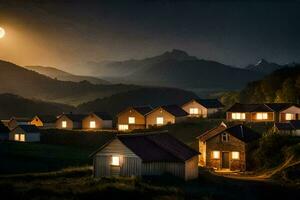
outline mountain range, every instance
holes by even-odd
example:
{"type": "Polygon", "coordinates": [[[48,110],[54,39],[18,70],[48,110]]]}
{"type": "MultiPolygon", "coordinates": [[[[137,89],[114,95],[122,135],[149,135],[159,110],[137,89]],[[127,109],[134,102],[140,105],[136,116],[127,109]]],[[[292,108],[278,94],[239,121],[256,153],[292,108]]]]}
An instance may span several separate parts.
{"type": "Polygon", "coordinates": [[[280,65],[275,63],[269,62],[264,59],[259,60],[256,64],[252,65],[248,65],[245,69],[246,69],[257,72],[265,74],[268,74],[274,71],[285,67],[284,65],[280,65]]]}
{"type": "Polygon", "coordinates": [[[161,55],[139,60],[132,60],[112,62],[90,63],[90,67],[94,74],[101,78],[105,78],[112,81],[132,83],[146,85],[153,85],[177,87],[179,88],[196,90],[201,89],[214,89],[218,90],[239,89],[243,88],[249,81],[257,80],[265,74],[257,71],[229,66],[218,62],[200,59],[190,55],[184,51],[175,49],[171,51],[166,52],[161,55]]]}
{"type": "Polygon", "coordinates": [[[87,81],[94,84],[110,84],[108,81],[94,77],[90,76],[81,76],[72,74],[58,69],[53,67],[35,66],[25,66],[26,69],[31,70],[50,77],[54,79],[65,81],[71,81],[76,82],[87,81]]]}

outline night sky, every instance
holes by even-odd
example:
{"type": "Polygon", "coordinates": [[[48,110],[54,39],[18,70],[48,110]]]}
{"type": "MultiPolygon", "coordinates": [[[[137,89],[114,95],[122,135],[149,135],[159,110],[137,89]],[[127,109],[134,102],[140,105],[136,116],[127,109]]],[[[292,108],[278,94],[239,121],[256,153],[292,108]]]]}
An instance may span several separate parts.
{"type": "Polygon", "coordinates": [[[179,0],[175,1],[168,0],[160,1],[156,0],[124,1],[72,1],[68,0],[54,1],[37,0],[33,1],[11,0],[0,0],[0,26],[6,29],[6,37],[0,40],[0,59],[7,60],[23,65],[36,65],[55,66],[63,69],[81,66],[90,61],[119,60],[149,57],[174,48],[181,49],[199,58],[213,60],[239,67],[243,67],[251,63],[255,63],[261,58],[282,64],[294,61],[300,62],[300,1],[249,1],[183,1],[179,0]]]}

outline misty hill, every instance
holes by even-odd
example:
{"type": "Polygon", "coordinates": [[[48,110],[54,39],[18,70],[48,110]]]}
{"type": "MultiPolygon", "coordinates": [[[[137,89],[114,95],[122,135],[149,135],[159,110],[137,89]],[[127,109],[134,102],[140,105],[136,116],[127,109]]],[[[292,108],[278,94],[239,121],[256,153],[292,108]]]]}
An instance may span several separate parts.
{"type": "Polygon", "coordinates": [[[269,75],[265,76],[263,79],[249,83],[246,88],[241,91],[239,95],[240,101],[245,103],[274,102],[285,102],[300,103],[300,65],[293,67],[283,68],[275,71],[269,75]]]}
{"type": "Polygon", "coordinates": [[[237,68],[222,64],[217,62],[205,60],[201,60],[193,56],[188,55],[186,52],[179,50],[173,50],[170,52],[166,52],[161,55],[141,60],[131,60],[120,62],[111,62],[98,66],[98,71],[94,73],[103,76],[101,77],[110,76],[118,76],[120,81],[138,84],[152,85],[169,86],[192,89],[236,89],[243,88],[247,82],[259,79],[263,76],[262,73],[239,68],[237,68]]]}
{"type": "Polygon", "coordinates": [[[72,74],[58,69],[53,67],[35,66],[25,66],[26,69],[32,70],[44,75],[51,77],[51,78],[60,80],[65,81],[71,81],[76,82],[87,81],[94,84],[109,84],[109,82],[95,77],[87,76],[81,76],[72,74]]]}
{"type": "Polygon", "coordinates": [[[191,92],[185,91],[180,89],[154,88],[146,88],[142,89],[139,89],[117,94],[111,96],[86,103],[79,105],[77,109],[80,112],[88,112],[96,110],[106,111],[112,115],[114,115],[119,112],[125,108],[129,106],[135,106],[150,105],[153,107],[166,104],[178,104],[180,105],[184,103],[193,98],[197,98],[198,96],[191,92]]]}
{"type": "Polygon", "coordinates": [[[282,68],[284,67],[286,67],[275,63],[269,62],[264,59],[259,60],[255,65],[250,65],[245,68],[252,71],[263,73],[266,74],[268,74],[274,71],[282,68]]]}
{"type": "Polygon", "coordinates": [[[118,84],[116,85],[94,85],[87,81],[78,82],[64,81],[56,80],[46,76],[11,63],[3,61],[0,61],[0,93],[11,93],[16,94],[22,96],[26,98],[33,98],[49,101],[53,101],[63,103],[73,104],[77,104],[88,101],[95,100],[93,99],[109,96],[113,94],[130,90],[139,88],[139,86],[118,84]]]}
{"type": "Polygon", "coordinates": [[[73,108],[75,107],[69,106],[64,104],[52,103],[36,100],[26,99],[22,97],[16,95],[10,94],[0,94],[0,118],[3,119],[8,119],[13,116],[30,117],[40,113],[40,114],[44,114],[57,115],[63,112],[69,112],[75,109],[73,108]]]}

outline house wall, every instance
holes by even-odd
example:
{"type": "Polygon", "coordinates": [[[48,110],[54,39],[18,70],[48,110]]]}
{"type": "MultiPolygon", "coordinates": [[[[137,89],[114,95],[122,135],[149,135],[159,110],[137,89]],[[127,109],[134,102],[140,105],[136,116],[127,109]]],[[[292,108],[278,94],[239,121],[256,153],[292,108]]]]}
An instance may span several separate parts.
{"type": "Polygon", "coordinates": [[[300,108],[295,106],[292,106],[284,110],[279,113],[279,122],[284,122],[289,121],[286,118],[286,113],[294,114],[293,115],[293,120],[300,120],[300,108]]]}
{"type": "Polygon", "coordinates": [[[256,119],[256,114],[261,112],[254,112],[252,113],[251,114],[251,122],[271,122],[275,121],[275,113],[273,112],[267,112],[268,116],[268,118],[263,120],[256,119]]]}
{"type": "Polygon", "coordinates": [[[31,124],[36,126],[37,127],[43,127],[44,125],[42,121],[36,116],[35,116],[30,123],[31,124]]]}
{"type": "Polygon", "coordinates": [[[195,156],[189,160],[185,162],[185,180],[189,180],[198,178],[198,156],[195,156]]]}
{"type": "MultiPolygon", "coordinates": [[[[231,135],[229,135],[229,141],[227,142],[222,142],[221,138],[221,134],[211,138],[207,140],[205,144],[206,144],[206,157],[205,166],[210,168],[221,169],[222,157],[222,152],[229,152],[229,169],[232,170],[238,170],[245,171],[246,169],[246,156],[245,158],[246,146],[244,142],[243,142],[231,135]],[[232,151],[236,151],[240,152],[240,159],[238,160],[232,160],[232,157],[231,152],[234,152],[232,151]],[[213,159],[212,156],[212,152],[215,151],[220,151],[220,158],[218,159],[213,159]]],[[[202,153],[200,156],[200,160],[204,158],[203,157],[201,158],[202,153]]]]}
{"type": "Polygon", "coordinates": [[[123,112],[119,113],[119,115],[117,117],[117,127],[118,129],[118,125],[128,125],[129,129],[129,130],[140,129],[144,129],[146,126],[146,122],[145,117],[135,110],[131,108],[132,109],[128,109],[123,112]],[[129,124],[128,117],[135,117],[135,124],[129,124]]]}
{"type": "Polygon", "coordinates": [[[18,127],[18,128],[15,129],[9,133],[9,140],[11,141],[15,141],[14,138],[15,134],[25,134],[25,142],[39,142],[40,140],[40,133],[27,133],[22,129],[18,127]]]}
{"type": "Polygon", "coordinates": [[[255,122],[270,122],[275,121],[275,113],[273,112],[268,112],[268,119],[260,120],[256,119],[256,116],[257,112],[250,112],[252,113],[246,112],[247,113],[243,112],[226,112],[226,119],[229,121],[238,121],[255,122]],[[241,120],[237,119],[232,119],[232,113],[245,113],[245,118],[244,120],[240,119],[241,120]]]}
{"type": "Polygon", "coordinates": [[[200,153],[198,157],[199,157],[199,166],[206,166],[206,142],[204,141],[199,140],[199,151],[200,153]]]}
{"type": "Polygon", "coordinates": [[[78,127],[78,124],[72,122],[74,121],[71,120],[67,117],[63,115],[63,116],[60,117],[56,122],[56,128],[61,129],[73,129],[78,127]],[[62,121],[67,121],[67,127],[65,128],[62,127],[62,121]]]}
{"type": "Polygon", "coordinates": [[[187,103],[182,106],[182,109],[186,111],[188,114],[189,112],[189,117],[198,117],[207,118],[208,113],[208,109],[201,105],[199,103],[195,101],[190,101],[192,102],[187,103]],[[190,114],[190,108],[198,108],[198,110],[199,114],[197,115],[190,114]]]}
{"type": "Polygon", "coordinates": [[[99,118],[94,114],[91,114],[89,115],[82,120],[82,128],[85,129],[102,129],[103,127],[103,120],[99,118]],[[90,121],[95,121],[95,126],[96,124],[95,128],[90,128],[90,121]]]}
{"type": "Polygon", "coordinates": [[[113,166],[111,166],[112,158],[112,156],[119,156],[120,158],[120,176],[140,176],[142,175],[141,170],[142,166],[142,162],[140,158],[136,155],[121,142],[117,139],[115,139],[108,145],[100,151],[95,155],[93,160],[94,162],[94,176],[97,177],[109,177],[113,175],[113,166]]]}
{"type": "MultiPolygon", "coordinates": [[[[161,125],[171,124],[174,124],[176,119],[175,120],[175,116],[172,115],[163,109],[161,108],[159,108],[157,109],[146,116],[146,127],[148,128],[153,126],[157,126],[156,122],[156,118],[159,117],[163,117],[164,121],[165,122],[161,125]]],[[[180,119],[179,120],[180,122],[180,119]]]]}

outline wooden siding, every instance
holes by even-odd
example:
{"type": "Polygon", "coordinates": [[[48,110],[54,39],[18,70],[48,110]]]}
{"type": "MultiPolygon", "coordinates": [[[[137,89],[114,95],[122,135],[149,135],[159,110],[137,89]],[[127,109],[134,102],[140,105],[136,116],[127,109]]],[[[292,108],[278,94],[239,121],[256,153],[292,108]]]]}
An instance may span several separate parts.
{"type": "Polygon", "coordinates": [[[94,114],[93,113],[89,115],[82,120],[82,128],[85,129],[93,130],[94,129],[99,129],[108,128],[106,129],[112,128],[112,120],[104,120],[100,118],[94,114]],[[90,128],[90,123],[91,121],[95,121],[95,128],[90,128]]]}
{"type": "Polygon", "coordinates": [[[178,177],[185,179],[185,165],[184,163],[166,162],[151,162],[147,163],[143,163],[142,166],[142,174],[146,176],[154,176],[161,175],[167,173],[171,174],[178,177]]]}
{"type": "Polygon", "coordinates": [[[222,142],[221,138],[220,134],[216,136],[209,139],[204,143],[206,144],[201,144],[201,141],[199,140],[200,145],[205,145],[205,147],[201,147],[206,149],[205,155],[201,152],[199,152],[203,154],[199,155],[199,160],[202,161],[205,159],[204,163],[206,167],[218,169],[221,169],[222,157],[222,152],[229,152],[229,169],[232,170],[238,170],[245,171],[246,169],[246,144],[240,140],[231,135],[229,135],[229,141],[227,142],[222,142]],[[240,156],[240,160],[233,160],[231,156],[231,152],[235,151],[239,152],[240,156]],[[212,158],[212,152],[214,151],[220,151],[220,157],[221,158],[217,159],[212,158]]]}
{"type": "Polygon", "coordinates": [[[14,137],[16,133],[17,134],[24,134],[25,136],[25,142],[39,142],[40,140],[40,133],[28,133],[26,132],[22,129],[18,127],[16,128],[12,131],[9,134],[9,140],[11,141],[15,141],[14,137]]]}
{"type": "Polygon", "coordinates": [[[170,124],[174,124],[176,120],[175,116],[172,115],[163,109],[162,108],[158,108],[146,116],[146,126],[147,128],[155,126],[159,126],[161,125],[157,125],[156,121],[157,117],[163,117],[164,123],[162,125],[170,124]]]}
{"type": "Polygon", "coordinates": [[[293,115],[293,120],[300,120],[300,108],[295,106],[292,106],[284,110],[279,113],[279,120],[277,121],[282,122],[287,122],[288,120],[286,118],[286,114],[288,113],[293,115]]]}
{"type": "Polygon", "coordinates": [[[82,122],[74,122],[67,117],[63,115],[63,116],[60,117],[56,122],[56,128],[61,129],[78,129],[82,128],[82,122]],[[62,121],[67,121],[67,127],[65,128],[62,127],[62,121]]]}
{"type": "Polygon", "coordinates": [[[265,112],[226,112],[226,119],[229,121],[238,121],[255,122],[271,122],[275,121],[275,113],[273,112],[267,112],[268,116],[268,118],[266,119],[260,120],[256,119],[256,114],[259,113],[267,113],[265,112]],[[245,113],[245,119],[233,119],[232,116],[233,113],[245,113]]]}
{"type": "Polygon", "coordinates": [[[189,117],[198,117],[207,118],[208,114],[208,109],[203,106],[194,100],[192,101],[191,101],[183,105],[182,108],[184,110],[188,113],[189,113],[189,117]],[[198,115],[192,114],[190,114],[190,108],[198,108],[198,113],[199,111],[198,115]]]}
{"type": "Polygon", "coordinates": [[[198,178],[198,156],[195,156],[189,160],[185,162],[185,180],[189,180],[198,178]]]}
{"type": "Polygon", "coordinates": [[[145,116],[144,116],[132,108],[129,108],[118,114],[117,119],[117,128],[119,124],[120,125],[128,125],[129,129],[129,130],[140,129],[144,129],[146,126],[146,121],[145,116]],[[135,117],[135,124],[129,124],[128,117],[135,117]]]}
{"type": "Polygon", "coordinates": [[[95,177],[108,177],[112,175],[111,172],[112,167],[111,164],[112,160],[112,156],[119,156],[120,158],[120,176],[141,176],[141,168],[142,162],[140,158],[136,155],[129,149],[119,140],[115,139],[108,145],[94,156],[94,173],[95,177]]]}

